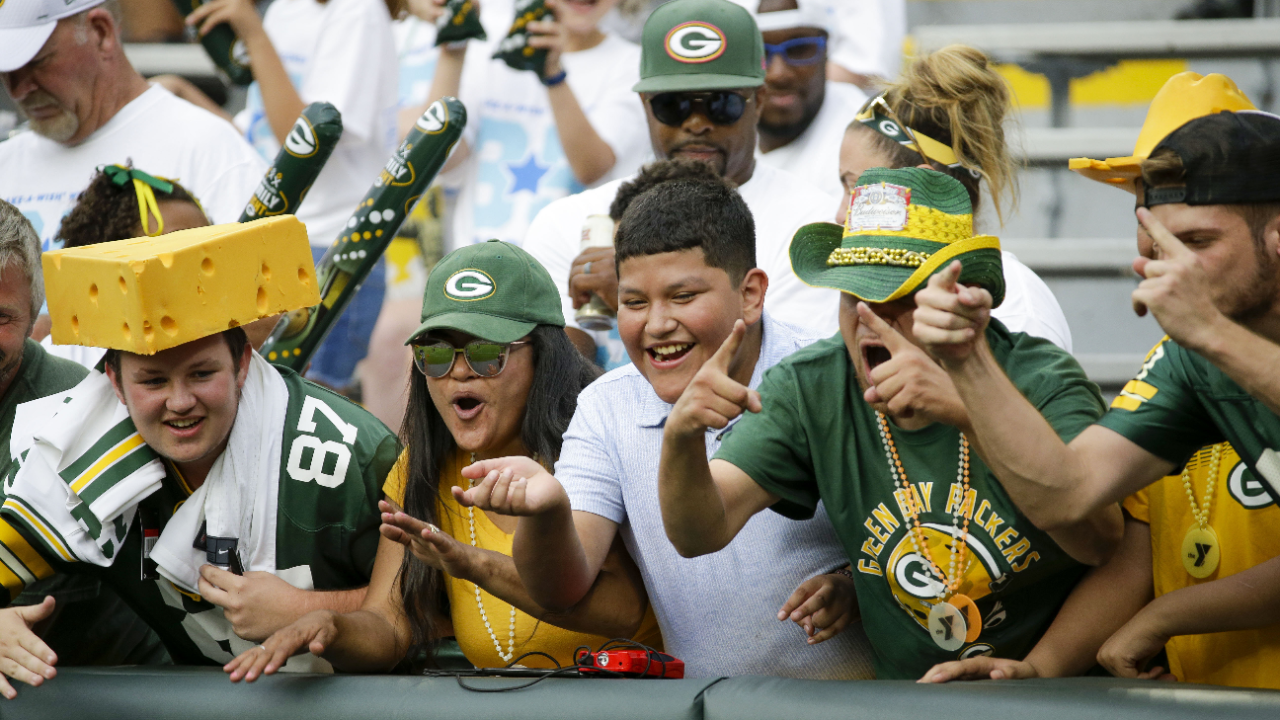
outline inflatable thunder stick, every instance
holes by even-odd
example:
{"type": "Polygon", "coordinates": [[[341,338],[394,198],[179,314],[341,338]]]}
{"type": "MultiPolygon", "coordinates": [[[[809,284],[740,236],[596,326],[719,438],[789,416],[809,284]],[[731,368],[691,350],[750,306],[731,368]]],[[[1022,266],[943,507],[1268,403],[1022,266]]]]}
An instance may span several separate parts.
{"type": "Polygon", "coordinates": [[[277,327],[259,352],[269,361],[302,372],[316,349],[392,240],[407,215],[444,164],[466,124],[466,109],[457,98],[447,97],[431,104],[387,163],[335,242],[315,267],[321,300],[317,306],[293,311],[277,327]]]}
{"type": "Polygon", "coordinates": [[[473,39],[482,40],[487,39],[487,35],[481,23],[478,8],[475,0],[446,0],[444,11],[436,21],[437,33],[435,42],[436,46],[473,39]]]}
{"type": "MultiPolygon", "coordinates": [[[[216,26],[206,35],[200,38],[200,42],[216,65],[225,73],[232,83],[242,86],[248,86],[253,80],[247,52],[229,24],[223,23],[216,26]]],[[[173,0],[180,14],[185,18],[197,7],[203,4],[203,0],[173,0]]]]}
{"type": "Polygon", "coordinates": [[[265,217],[296,213],[306,194],[322,169],[340,138],[343,130],[341,115],[333,105],[325,102],[316,102],[306,106],[287,136],[283,145],[244,209],[238,221],[245,222],[265,217]]]}
{"type": "Polygon", "coordinates": [[[492,57],[503,60],[508,66],[518,71],[532,71],[542,77],[548,50],[533,48],[528,45],[529,35],[527,28],[529,22],[554,19],[554,15],[547,9],[545,0],[515,0],[515,15],[513,23],[492,57]]]}

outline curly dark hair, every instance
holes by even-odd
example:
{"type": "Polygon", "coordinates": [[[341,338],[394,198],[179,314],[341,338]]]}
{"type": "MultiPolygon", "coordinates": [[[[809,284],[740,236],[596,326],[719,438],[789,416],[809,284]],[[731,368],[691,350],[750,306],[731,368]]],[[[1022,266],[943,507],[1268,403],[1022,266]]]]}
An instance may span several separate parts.
{"type": "Polygon", "coordinates": [[[669,181],[682,179],[703,180],[709,182],[729,183],[732,187],[732,182],[722,178],[711,165],[693,160],[675,159],[656,161],[642,168],[636,176],[620,186],[609,209],[609,216],[616,222],[620,221],[630,203],[637,197],[653,187],[669,181]]]}
{"type": "MultiPolygon", "coordinates": [[[[136,237],[138,228],[141,224],[136,193],[133,184],[117,185],[100,169],[94,175],[72,210],[62,221],[57,237],[66,248],[80,247],[136,237]]],[[[166,178],[173,186],[172,192],[166,193],[156,188],[154,192],[157,202],[178,201],[190,202],[204,211],[198,200],[179,184],[166,178]]],[[[132,162],[128,161],[124,166],[132,169],[132,162]]]]}

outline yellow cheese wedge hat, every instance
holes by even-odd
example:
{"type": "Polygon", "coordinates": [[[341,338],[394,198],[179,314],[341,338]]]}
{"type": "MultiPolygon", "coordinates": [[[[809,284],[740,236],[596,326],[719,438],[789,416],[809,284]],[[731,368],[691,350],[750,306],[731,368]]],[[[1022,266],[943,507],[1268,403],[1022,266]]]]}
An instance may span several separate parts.
{"type": "Polygon", "coordinates": [[[1090,179],[1120,187],[1132,192],[1136,191],[1133,181],[1140,176],[1140,165],[1163,139],[1175,130],[1193,119],[1225,111],[1255,110],[1255,106],[1230,78],[1216,73],[1204,76],[1189,71],[1175,74],[1168,80],[1153,99],[1131,156],[1102,159],[1076,158],[1068,160],[1070,169],[1090,179]]]}
{"type": "Polygon", "coordinates": [[[305,226],[291,214],[252,221],[196,228],[156,237],[142,237],[44,253],[42,261],[54,343],[104,348],[149,355],[278,313],[316,305],[319,301],[315,270],[305,226]]]}

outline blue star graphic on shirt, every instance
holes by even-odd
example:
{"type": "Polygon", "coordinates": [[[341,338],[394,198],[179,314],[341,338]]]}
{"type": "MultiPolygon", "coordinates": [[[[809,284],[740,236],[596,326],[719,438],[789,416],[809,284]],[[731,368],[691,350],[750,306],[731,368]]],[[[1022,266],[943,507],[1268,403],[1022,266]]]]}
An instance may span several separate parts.
{"type": "Polygon", "coordinates": [[[549,166],[543,166],[538,164],[536,156],[531,153],[523,165],[518,166],[508,163],[508,169],[511,173],[515,181],[510,193],[514,194],[525,190],[537,194],[539,181],[550,170],[549,166]]]}

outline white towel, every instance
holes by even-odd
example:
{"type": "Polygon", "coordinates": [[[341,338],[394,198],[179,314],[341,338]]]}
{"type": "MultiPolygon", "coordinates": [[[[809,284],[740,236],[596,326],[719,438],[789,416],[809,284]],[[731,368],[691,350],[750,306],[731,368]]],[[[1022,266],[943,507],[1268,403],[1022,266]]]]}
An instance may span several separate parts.
{"type": "Polygon", "coordinates": [[[192,544],[203,523],[209,536],[237,538],[239,559],[244,570],[276,572],[276,524],[281,451],[288,399],[288,389],[278,372],[257,354],[253,352],[237,415],[226,449],[215,462],[204,482],[168,522],[151,553],[160,573],[176,585],[190,592],[198,592],[199,568],[208,562],[205,551],[195,549],[192,544]]]}
{"type": "Polygon", "coordinates": [[[17,408],[10,452],[18,469],[5,486],[6,499],[0,511],[8,521],[24,527],[48,555],[70,562],[87,562],[110,567],[133,519],[139,502],[159,488],[166,471],[160,459],[142,440],[105,374],[93,370],[81,383],[66,392],[22,404],[17,408]]]}

